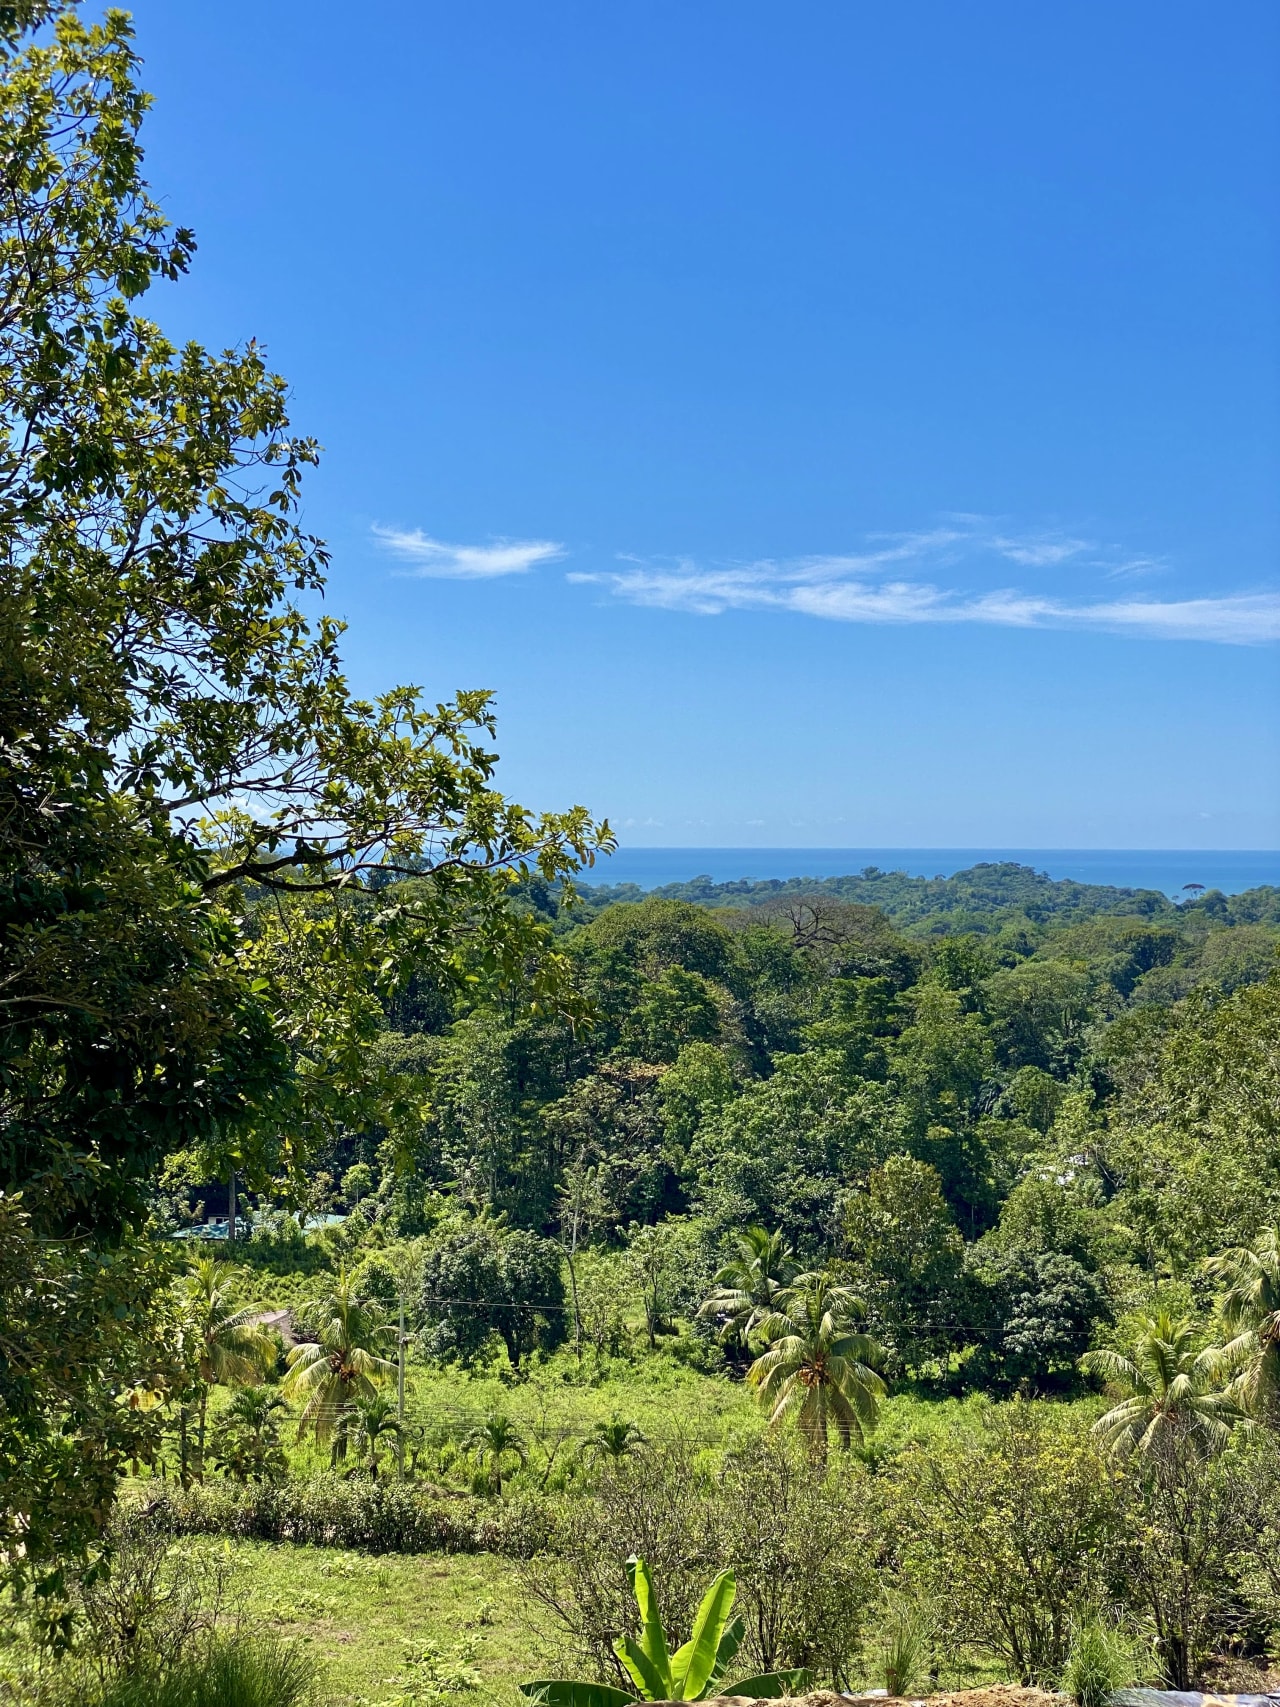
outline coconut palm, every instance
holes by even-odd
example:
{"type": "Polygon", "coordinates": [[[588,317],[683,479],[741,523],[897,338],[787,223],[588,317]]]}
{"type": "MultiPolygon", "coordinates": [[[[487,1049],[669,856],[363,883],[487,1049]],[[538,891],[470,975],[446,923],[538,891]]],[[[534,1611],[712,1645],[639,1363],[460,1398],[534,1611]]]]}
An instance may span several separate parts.
{"type": "Polygon", "coordinates": [[[596,1421],[581,1448],[581,1457],[605,1457],[616,1461],[631,1454],[647,1443],[646,1437],[635,1423],[622,1420],[615,1416],[611,1421],[596,1421]]]}
{"type": "Polygon", "coordinates": [[[1166,1310],[1144,1319],[1131,1357],[1106,1349],[1085,1353],[1080,1367],[1119,1390],[1123,1398],[1094,1424],[1093,1433],[1114,1457],[1124,1458],[1135,1451],[1146,1458],[1186,1443],[1198,1454],[1207,1455],[1224,1446],[1234,1426],[1246,1419],[1239,1405],[1221,1384],[1229,1366],[1221,1346],[1199,1349],[1196,1328],[1189,1319],[1174,1320],[1166,1310]]]}
{"type": "Polygon", "coordinates": [[[1239,1373],[1230,1390],[1253,1415],[1266,1418],[1280,1426],[1280,1226],[1265,1229],[1253,1247],[1231,1248],[1208,1260],[1206,1270],[1215,1278],[1227,1283],[1227,1290],[1219,1302],[1223,1321],[1235,1337],[1223,1348],[1224,1355],[1239,1373]]]}
{"type": "Polygon", "coordinates": [[[375,1393],[372,1397],[356,1400],[348,1414],[347,1421],[367,1454],[366,1465],[373,1480],[377,1480],[379,1474],[381,1445],[388,1436],[399,1442],[404,1439],[404,1428],[398,1417],[396,1403],[382,1393],[375,1393]]]}
{"type": "Polygon", "coordinates": [[[753,1331],[774,1311],[778,1295],[795,1277],[797,1269],[793,1251],[780,1234],[770,1233],[762,1226],[752,1226],[736,1237],[734,1255],[714,1274],[713,1289],[696,1312],[700,1318],[721,1321],[720,1339],[744,1346],[753,1331]]]}
{"type": "Polygon", "coordinates": [[[776,1308],[759,1323],[759,1331],[770,1346],[749,1368],[747,1379],[759,1388],[759,1395],[774,1424],[793,1414],[816,1459],[825,1463],[829,1429],[834,1424],[843,1448],[864,1442],[865,1433],[874,1428],[885,1385],[876,1367],[883,1359],[879,1345],[853,1325],[863,1308],[850,1289],[836,1284],[824,1273],[803,1273],[777,1295],[776,1308]]]}
{"type": "Polygon", "coordinates": [[[331,1440],[333,1463],[345,1458],[349,1434],[348,1415],[357,1402],[373,1398],[379,1385],[396,1371],[396,1362],[382,1355],[382,1349],[394,1342],[395,1330],[376,1306],[358,1300],[343,1268],[332,1291],[307,1313],[303,1324],[316,1338],[296,1345],[288,1355],[289,1369],[281,1388],[287,1397],[303,1401],[298,1428],[299,1438],[312,1431],[318,1444],[331,1440]]]}
{"type": "Polygon", "coordinates": [[[197,1257],[189,1273],[181,1277],[177,1285],[183,1332],[193,1340],[198,1386],[195,1473],[203,1477],[208,1400],[213,1385],[246,1387],[260,1383],[273,1366],[279,1351],[277,1337],[256,1318],[251,1308],[235,1308],[228,1285],[219,1278],[219,1265],[214,1257],[197,1257]]]}
{"type": "Polygon", "coordinates": [[[475,1451],[482,1469],[488,1462],[490,1487],[497,1496],[501,1497],[504,1461],[514,1457],[522,1467],[526,1461],[523,1440],[515,1426],[504,1414],[495,1412],[482,1424],[470,1431],[463,1444],[475,1451]]]}

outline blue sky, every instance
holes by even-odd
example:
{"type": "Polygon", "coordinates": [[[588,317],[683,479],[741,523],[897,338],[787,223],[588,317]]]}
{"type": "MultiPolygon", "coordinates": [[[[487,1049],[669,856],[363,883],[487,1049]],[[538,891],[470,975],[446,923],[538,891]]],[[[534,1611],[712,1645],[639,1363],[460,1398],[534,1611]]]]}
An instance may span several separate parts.
{"type": "Polygon", "coordinates": [[[837,3],[455,4],[144,0],[133,8],[156,108],[148,126],[149,173],[166,206],[201,242],[194,275],[151,299],[166,328],[219,346],[256,334],[293,385],[295,421],[327,447],[306,517],[334,546],[331,607],[351,621],[347,655],[359,685],[490,686],[499,696],[503,785],[535,807],[587,803],[634,845],[1280,847],[1280,9],[1270,0],[1199,3],[837,3]]]}

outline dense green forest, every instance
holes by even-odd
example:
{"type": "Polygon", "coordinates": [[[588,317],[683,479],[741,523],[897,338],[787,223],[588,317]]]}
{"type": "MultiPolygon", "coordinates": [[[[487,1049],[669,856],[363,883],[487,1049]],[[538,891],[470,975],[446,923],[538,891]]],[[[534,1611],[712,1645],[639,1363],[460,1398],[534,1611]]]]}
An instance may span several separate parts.
{"type": "MultiPolygon", "coordinates": [[[[656,1333],[670,1315],[689,1315],[741,1230],[756,1224],[780,1235],[808,1268],[832,1263],[858,1292],[895,1368],[944,1391],[1063,1392],[1079,1388],[1079,1355],[1157,1298],[1188,1309],[1208,1296],[1199,1263],[1222,1247],[1248,1241],[1280,1207],[1275,1096],[1280,991],[1275,980],[1277,891],[1207,896],[1179,908],[1154,896],[1050,882],[1018,867],[995,867],[936,882],[877,877],[896,912],[814,890],[710,906],[669,897],[560,908],[545,886],[525,884],[516,904],[553,915],[581,1018],[514,1015],[507,1004],[451,1000],[420,979],[389,1003],[374,1049],[402,1080],[405,1106],[427,1110],[404,1126],[343,1132],[318,1159],[312,1207],[352,1209],[344,1237],[354,1253],[362,1236],[420,1240],[430,1274],[421,1298],[438,1345],[472,1358],[485,1349],[481,1250],[525,1253],[522,1301],[554,1300],[557,1308],[523,1337],[549,1347],[566,1332],[558,1254],[537,1258],[539,1240],[591,1256],[650,1238],[671,1251],[652,1306],[656,1333]],[[431,1293],[475,1301],[432,1308],[431,1293]],[[359,1163],[347,1202],[337,1185],[359,1163]]],[[[254,1222],[264,1252],[283,1224],[266,1216],[254,1222]]],[[[508,1331],[508,1352],[518,1362],[522,1334],[508,1331]]]]}

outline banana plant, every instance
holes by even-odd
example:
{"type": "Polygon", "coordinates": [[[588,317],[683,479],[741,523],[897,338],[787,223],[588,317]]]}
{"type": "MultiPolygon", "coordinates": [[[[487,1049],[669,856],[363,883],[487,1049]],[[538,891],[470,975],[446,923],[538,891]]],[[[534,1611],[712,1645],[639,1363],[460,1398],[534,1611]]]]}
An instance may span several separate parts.
{"type": "Polygon", "coordinates": [[[639,1613],[640,1637],[623,1636],[614,1644],[619,1660],[635,1686],[632,1692],[606,1684],[561,1680],[541,1680],[520,1684],[520,1691],[536,1707],[629,1707],[637,1701],[702,1701],[713,1695],[731,1695],[763,1699],[805,1693],[813,1684],[812,1674],[802,1670],[769,1673],[725,1683],[729,1667],[743,1640],[745,1628],[741,1617],[730,1620],[737,1584],[733,1570],[720,1571],[698,1607],[690,1639],[671,1654],[660,1615],[651,1573],[645,1561],[633,1556],[627,1560],[628,1577],[639,1613]]]}

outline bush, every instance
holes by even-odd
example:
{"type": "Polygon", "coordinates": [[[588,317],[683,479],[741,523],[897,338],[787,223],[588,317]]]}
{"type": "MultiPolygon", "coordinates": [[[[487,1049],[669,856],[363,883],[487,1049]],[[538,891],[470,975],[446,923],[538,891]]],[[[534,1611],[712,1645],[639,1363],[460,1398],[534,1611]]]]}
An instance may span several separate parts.
{"type": "Polygon", "coordinates": [[[1062,1675],[1070,1643],[1070,1619],[1075,1608],[1106,1601],[1125,1589],[1120,1549],[1125,1520],[1122,1495],[1113,1472],[1099,1456],[1082,1419],[1041,1404],[1018,1403],[988,1412],[979,1441],[940,1440],[926,1452],[910,1452],[901,1460],[906,1519],[910,1527],[904,1557],[908,1578],[939,1611],[939,1639],[953,1657],[968,1649],[1004,1665],[1023,1683],[1050,1686],[1062,1675]]]}
{"type": "Polygon", "coordinates": [[[1081,1707],[1103,1707],[1115,1691],[1128,1687],[1139,1680],[1140,1673],[1135,1645],[1119,1628],[1096,1617],[1089,1617],[1079,1622],[1073,1629],[1070,1650],[1062,1678],[1062,1688],[1081,1707]]]}
{"type": "Polygon", "coordinates": [[[682,1635],[688,1631],[709,1574],[732,1565],[737,1575],[736,1609],[747,1627],[737,1662],[746,1670],[806,1668],[844,1687],[861,1646],[866,1612],[876,1599],[876,1565],[887,1523],[883,1505],[889,1491],[848,1458],[826,1472],[815,1467],[792,1440],[765,1438],[732,1455],[717,1478],[706,1472],[689,1443],[676,1438],[633,1456],[601,1461],[588,1490],[567,1495],[557,1503],[549,1547],[522,1572],[526,1592],[547,1609],[562,1638],[567,1662],[589,1675],[627,1683],[618,1669],[613,1643],[633,1626],[634,1610],[624,1561],[631,1552],[647,1559],[658,1586],[664,1624],[682,1635]]]}
{"type": "Polygon", "coordinates": [[[888,1696],[899,1697],[911,1693],[929,1668],[932,1660],[932,1645],[937,1626],[937,1616],[928,1604],[915,1597],[898,1592],[886,1595],[880,1617],[876,1659],[888,1696]]]}
{"type": "Polygon", "coordinates": [[[230,1561],[209,1547],[178,1551],[170,1548],[168,1536],[134,1514],[117,1514],[107,1534],[106,1568],[87,1570],[74,1585],[80,1651],[101,1678],[116,1675],[165,1671],[183,1661],[210,1637],[217,1624],[238,1623],[238,1610],[232,1599],[230,1561]]]}
{"type": "Polygon", "coordinates": [[[324,1476],[276,1484],[211,1483],[184,1490],[171,1486],[149,1500],[137,1515],[153,1531],[169,1536],[215,1534],[274,1542],[292,1542],[380,1553],[487,1552],[527,1558],[545,1543],[548,1524],[542,1508],[533,1502],[429,1498],[410,1484],[324,1476]]]}
{"type": "Polygon", "coordinates": [[[316,1663],[299,1649],[277,1641],[241,1636],[211,1640],[198,1652],[162,1672],[119,1675],[104,1685],[92,1700],[92,1707],[298,1707],[313,1698],[316,1679],[316,1663]]]}

